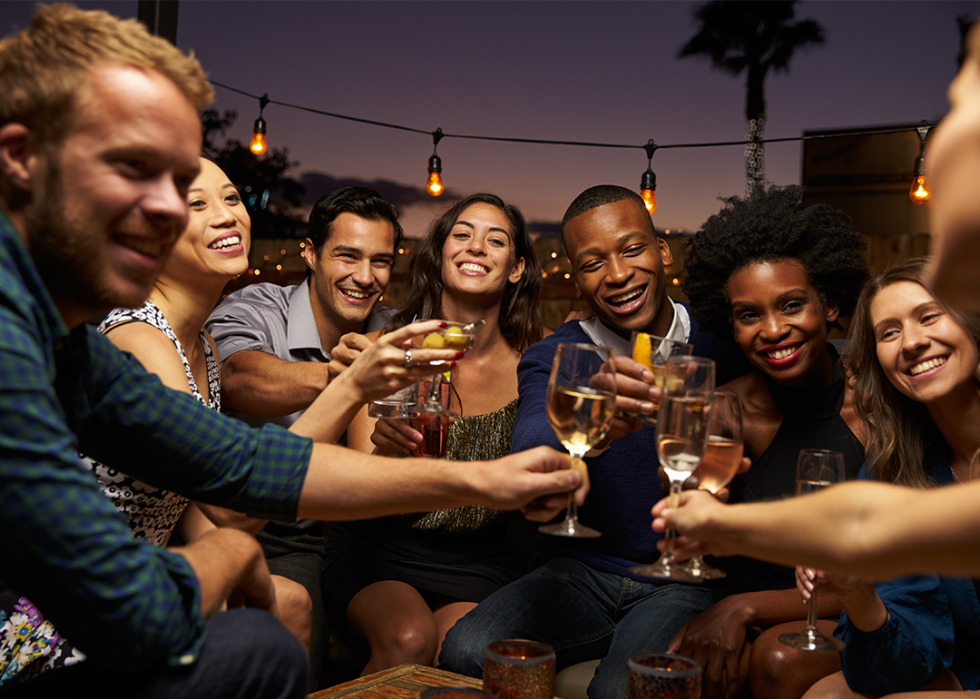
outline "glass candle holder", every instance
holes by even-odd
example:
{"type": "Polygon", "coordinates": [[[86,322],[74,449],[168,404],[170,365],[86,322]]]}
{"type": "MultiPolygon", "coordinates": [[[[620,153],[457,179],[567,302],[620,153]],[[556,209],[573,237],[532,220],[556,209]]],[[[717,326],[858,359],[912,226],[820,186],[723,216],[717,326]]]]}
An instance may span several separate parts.
{"type": "Polygon", "coordinates": [[[496,699],[493,695],[479,689],[463,686],[441,686],[439,687],[432,687],[421,691],[418,695],[418,699],[496,699]]]}
{"type": "Polygon", "coordinates": [[[628,662],[627,699],[701,699],[701,667],[694,661],[683,656],[671,654],[645,652],[633,655],[628,662]]]}
{"type": "Polygon", "coordinates": [[[520,639],[509,639],[489,644],[484,654],[483,675],[483,688],[485,692],[496,695],[501,699],[554,699],[555,663],[555,654],[552,648],[546,644],[520,639]]]}

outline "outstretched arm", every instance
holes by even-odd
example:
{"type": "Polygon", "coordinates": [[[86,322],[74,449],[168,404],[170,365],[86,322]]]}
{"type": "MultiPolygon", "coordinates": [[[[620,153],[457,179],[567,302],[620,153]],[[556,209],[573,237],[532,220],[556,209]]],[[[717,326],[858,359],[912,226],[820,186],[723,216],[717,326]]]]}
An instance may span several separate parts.
{"type": "Polygon", "coordinates": [[[699,551],[720,555],[745,555],[787,565],[799,564],[875,579],[922,573],[980,576],[980,557],[969,554],[980,546],[980,481],[957,487],[922,491],[888,484],[862,481],[838,484],[815,494],[780,502],[723,506],[708,494],[695,491],[682,492],[680,506],[672,511],[664,499],[653,508],[655,532],[670,526],[698,543],[686,547],[685,554],[699,551]]]}

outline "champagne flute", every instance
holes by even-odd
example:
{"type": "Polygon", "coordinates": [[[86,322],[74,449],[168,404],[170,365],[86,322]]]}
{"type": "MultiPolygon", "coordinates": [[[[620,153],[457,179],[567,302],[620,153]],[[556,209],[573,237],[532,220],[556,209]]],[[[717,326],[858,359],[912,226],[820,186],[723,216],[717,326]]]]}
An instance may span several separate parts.
{"type": "MultiPolygon", "coordinates": [[[[707,442],[705,452],[693,475],[699,481],[699,487],[715,494],[727,485],[734,478],[742,459],[743,454],[741,401],[734,392],[727,390],[715,390],[708,420],[707,442]]],[[[709,565],[699,555],[687,563],[688,571],[700,579],[719,579],[727,576],[724,571],[709,565]]]]}
{"type": "MultiPolygon", "coordinates": [[[[796,496],[802,495],[818,491],[843,480],[843,454],[834,451],[811,449],[804,449],[799,452],[796,483],[796,496]]],[[[796,649],[808,651],[823,651],[840,652],[844,647],[844,643],[835,638],[827,636],[820,632],[816,624],[817,581],[815,580],[809,602],[806,626],[801,632],[783,634],[779,636],[779,642],[796,649]]]]}
{"type": "MultiPolygon", "coordinates": [[[[658,456],[670,480],[670,495],[672,507],[676,507],[679,493],[684,482],[696,468],[705,452],[709,411],[715,383],[715,364],[712,360],[688,355],[671,356],[666,363],[664,384],[661,394],[656,434],[658,456]]],[[[654,564],[630,568],[630,572],[647,577],[661,578],[685,582],[698,582],[700,579],[688,571],[686,565],[677,562],[673,556],[673,538],[677,535],[671,530],[666,530],[666,549],[654,564]]]]}
{"type": "MultiPolygon", "coordinates": [[[[424,349],[453,349],[466,353],[471,349],[475,336],[477,326],[481,325],[485,322],[481,320],[475,323],[465,324],[446,320],[446,327],[416,338],[417,345],[424,349]]],[[[444,417],[458,417],[458,414],[448,409],[443,403],[442,396],[443,392],[442,373],[437,373],[432,376],[429,393],[425,394],[426,399],[419,404],[415,412],[423,414],[444,417]]],[[[430,362],[434,367],[445,363],[441,361],[430,362]]]]}
{"type": "MultiPolygon", "coordinates": [[[[641,332],[633,331],[631,338],[631,358],[650,370],[654,377],[653,385],[663,390],[663,380],[666,362],[670,356],[679,355],[690,355],[693,351],[693,345],[641,332]]],[[[656,405],[653,415],[640,414],[630,415],[631,419],[656,427],[657,415],[656,405]]]]}
{"type": "MultiPolygon", "coordinates": [[[[604,370],[604,365],[612,366],[613,349],[578,343],[558,344],[547,389],[546,410],[549,423],[560,441],[572,456],[572,467],[586,476],[586,465],[583,458],[588,450],[604,439],[610,428],[615,408],[615,374],[604,370]]],[[[579,538],[596,538],[601,533],[578,522],[574,493],[570,493],[566,516],[563,522],[540,527],[539,531],[551,535],[579,538]]]]}

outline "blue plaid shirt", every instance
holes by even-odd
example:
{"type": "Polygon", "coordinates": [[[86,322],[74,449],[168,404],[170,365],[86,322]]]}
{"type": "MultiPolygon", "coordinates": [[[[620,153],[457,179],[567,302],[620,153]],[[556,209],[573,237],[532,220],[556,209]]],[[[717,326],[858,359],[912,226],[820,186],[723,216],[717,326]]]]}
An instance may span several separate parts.
{"type": "Polygon", "coordinates": [[[79,450],[105,463],[125,463],[127,473],[154,486],[176,491],[195,500],[226,505],[260,518],[293,520],[312,449],[311,442],[272,425],[259,431],[208,410],[191,396],[168,389],[133,358],[86,325],[68,332],[43,284],[24,245],[6,217],[0,216],[0,580],[29,598],[48,619],[89,658],[133,671],[156,664],[185,665],[196,660],[205,630],[196,578],[185,558],[136,539],[77,456],[79,450]]]}

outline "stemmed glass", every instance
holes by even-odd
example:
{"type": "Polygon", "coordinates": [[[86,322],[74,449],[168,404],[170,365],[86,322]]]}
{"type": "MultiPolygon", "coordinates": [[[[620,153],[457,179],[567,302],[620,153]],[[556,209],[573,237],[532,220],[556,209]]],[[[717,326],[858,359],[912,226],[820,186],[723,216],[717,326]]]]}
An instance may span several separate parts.
{"type": "MultiPolygon", "coordinates": [[[[715,384],[715,364],[712,360],[688,355],[671,356],[667,361],[664,384],[661,393],[656,434],[658,456],[670,480],[671,507],[676,507],[683,483],[695,469],[705,452],[709,411],[715,384]]],[[[685,582],[697,582],[701,579],[688,572],[686,565],[676,562],[673,556],[673,540],[676,535],[671,529],[665,532],[666,548],[658,560],[650,565],[632,567],[629,571],[642,576],[668,579],[685,582]]]]}
{"type": "MultiPolygon", "coordinates": [[[[572,456],[572,466],[585,477],[587,468],[583,458],[586,452],[605,438],[611,425],[615,408],[615,374],[608,371],[614,352],[609,348],[579,343],[558,344],[554,358],[547,391],[546,410],[549,423],[559,440],[572,456]]],[[[560,523],[542,526],[539,531],[551,535],[579,538],[596,538],[601,533],[578,522],[574,493],[570,493],[565,520],[560,523]]]]}
{"type": "MultiPolygon", "coordinates": [[[[641,332],[633,332],[631,338],[631,355],[633,359],[651,371],[654,376],[654,385],[662,390],[666,361],[670,356],[679,355],[690,355],[693,351],[693,345],[641,332]]],[[[657,421],[657,409],[652,415],[640,414],[632,415],[631,418],[649,425],[655,426],[657,421]]]]}
{"type": "MultiPolygon", "coordinates": [[[[422,349],[452,349],[466,353],[472,346],[475,336],[477,326],[484,324],[482,320],[475,323],[466,324],[449,321],[444,321],[447,325],[443,328],[429,333],[416,339],[422,349]]],[[[416,409],[416,413],[446,417],[458,417],[457,413],[453,412],[443,405],[442,394],[443,373],[436,373],[432,377],[429,391],[426,395],[425,400],[420,403],[416,409]]],[[[440,360],[431,363],[434,367],[446,363],[440,360]]]]}
{"type": "MultiPolygon", "coordinates": [[[[796,483],[796,496],[802,495],[818,491],[843,480],[843,454],[834,451],[811,449],[804,449],[799,452],[796,483]]],[[[816,624],[817,581],[815,580],[809,603],[806,627],[800,632],[779,635],[779,642],[796,649],[808,651],[823,651],[840,652],[844,647],[844,643],[835,638],[827,636],[820,632],[816,624]]]]}
{"type": "MultiPolygon", "coordinates": [[[[730,483],[737,472],[743,455],[742,414],[740,398],[733,392],[728,390],[715,390],[708,419],[707,442],[704,454],[693,475],[698,481],[699,487],[715,494],[730,483]]],[[[704,562],[703,558],[699,555],[686,564],[688,571],[699,579],[717,579],[727,577],[725,572],[704,562]]]]}

